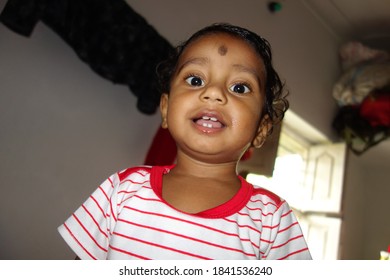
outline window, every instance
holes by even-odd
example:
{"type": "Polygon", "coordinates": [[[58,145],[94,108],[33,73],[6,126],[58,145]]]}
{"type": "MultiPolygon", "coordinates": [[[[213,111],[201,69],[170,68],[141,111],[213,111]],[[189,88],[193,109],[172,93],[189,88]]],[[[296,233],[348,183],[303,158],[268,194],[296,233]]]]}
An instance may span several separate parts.
{"type": "Polygon", "coordinates": [[[308,124],[300,125],[303,121],[293,114],[289,119],[286,115],[287,120],[283,125],[280,131],[278,146],[272,176],[257,174],[252,170],[246,177],[249,182],[261,186],[274,192],[287,200],[298,218],[312,254],[314,260],[338,259],[338,252],[341,222],[341,206],[346,149],[345,144],[331,143],[323,137],[309,137],[318,134],[312,127],[307,130],[308,124]],[[306,127],[306,131],[302,131],[302,127],[306,127]],[[303,139],[302,135],[309,136],[303,139]]]}

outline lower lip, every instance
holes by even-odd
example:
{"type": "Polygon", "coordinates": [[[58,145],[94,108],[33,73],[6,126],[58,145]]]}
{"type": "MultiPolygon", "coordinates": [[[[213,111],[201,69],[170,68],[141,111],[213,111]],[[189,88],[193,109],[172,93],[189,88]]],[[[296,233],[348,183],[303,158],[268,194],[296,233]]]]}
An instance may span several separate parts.
{"type": "Polygon", "coordinates": [[[201,125],[199,125],[194,122],[193,123],[194,127],[199,131],[205,134],[214,134],[222,131],[225,127],[217,128],[210,127],[206,127],[201,125]]]}

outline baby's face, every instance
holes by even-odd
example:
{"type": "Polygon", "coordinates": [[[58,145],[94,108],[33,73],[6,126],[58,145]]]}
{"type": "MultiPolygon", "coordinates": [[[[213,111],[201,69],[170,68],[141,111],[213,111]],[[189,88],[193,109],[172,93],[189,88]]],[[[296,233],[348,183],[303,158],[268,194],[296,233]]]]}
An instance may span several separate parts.
{"type": "Polygon", "coordinates": [[[210,162],[224,162],[237,161],[259,133],[264,133],[263,129],[260,125],[265,93],[265,79],[264,66],[262,60],[247,42],[226,34],[219,34],[202,37],[191,43],[184,51],[179,60],[177,70],[172,80],[170,94],[162,96],[161,107],[163,119],[163,126],[168,127],[179,148],[179,153],[183,152],[192,157],[210,162]]]}

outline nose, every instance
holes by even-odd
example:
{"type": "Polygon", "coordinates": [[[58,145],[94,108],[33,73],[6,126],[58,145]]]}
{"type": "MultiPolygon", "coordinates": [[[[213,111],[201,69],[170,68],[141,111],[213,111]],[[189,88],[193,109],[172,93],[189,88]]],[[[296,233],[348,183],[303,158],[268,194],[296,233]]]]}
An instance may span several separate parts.
{"type": "Polygon", "coordinates": [[[225,93],[223,88],[218,86],[208,86],[208,87],[204,89],[204,90],[200,96],[200,99],[205,102],[216,102],[220,104],[225,104],[227,101],[226,93],[225,93]]]}

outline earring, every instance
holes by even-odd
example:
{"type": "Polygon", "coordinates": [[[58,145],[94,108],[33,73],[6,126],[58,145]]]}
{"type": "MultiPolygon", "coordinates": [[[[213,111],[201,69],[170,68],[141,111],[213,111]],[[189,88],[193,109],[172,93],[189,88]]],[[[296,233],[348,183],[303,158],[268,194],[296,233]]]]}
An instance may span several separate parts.
{"type": "Polygon", "coordinates": [[[162,120],[161,127],[165,129],[169,127],[168,126],[166,118],[164,117],[162,120]]]}

